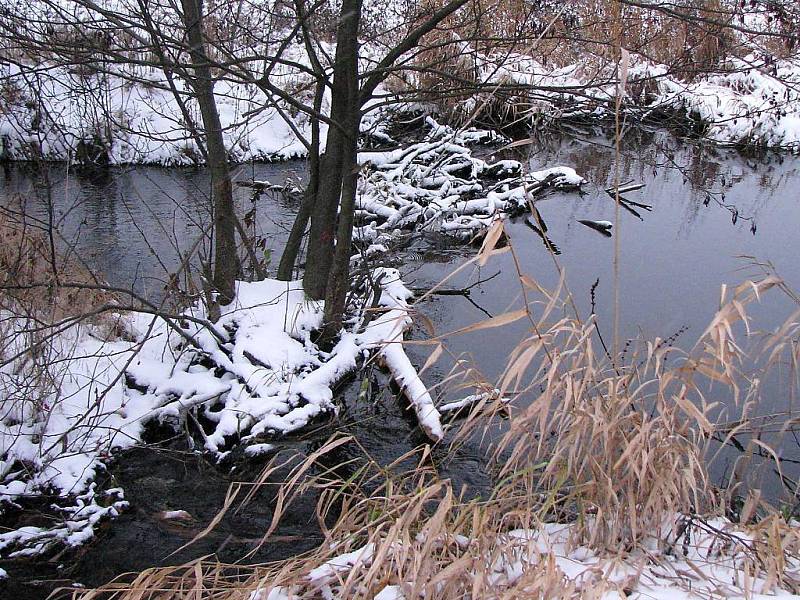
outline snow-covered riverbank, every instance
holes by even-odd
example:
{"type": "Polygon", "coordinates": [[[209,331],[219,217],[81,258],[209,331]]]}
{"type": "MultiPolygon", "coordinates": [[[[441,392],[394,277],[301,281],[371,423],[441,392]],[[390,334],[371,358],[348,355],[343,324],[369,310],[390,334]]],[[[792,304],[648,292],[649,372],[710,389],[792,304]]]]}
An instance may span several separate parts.
{"type": "MultiPolygon", "coordinates": [[[[145,426],[150,421],[166,422],[178,429],[188,425],[202,433],[203,450],[222,460],[234,445],[263,447],[263,442],[302,429],[314,419],[337,411],[332,387],[371,355],[376,355],[404,390],[424,433],[435,443],[445,435],[431,395],[402,349],[403,332],[411,325],[409,294],[396,270],[383,266],[366,267],[354,256],[353,308],[347,327],[333,348],[324,350],[313,341],[322,324],[323,306],[306,298],[301,283],[272,280],[238,284],[235,302],[223,308],[221,318],[212,324],[201,302],[176,315],[129,312],[107,315],[97,324],[69,320],[51,329],[7,312],[3,316],[6,329],[13,332],[4,348],[1,396],[4,415],[0,425],[0,501],[9,507],[53,491],[62,498],[63,526],[47,529],[35,527],[0,534],[0,552],[41,553],[58,541],[74,546],[90,538],[97,520],[115,515],[126,506],[123,489],[110,495],[95,489],[95,481],[115,448],[126,448],[141,442],[145,426]],[[41,337],[49,351],[43,361],[30,361],[31,349],[41,337]],[[53,379],[43,392],[30,384],[43,374],[53,379]],[[47,396],[36,402],[29,397],[34,393],[47,396]]],[[[433,231],[466,240],[481,233],[506,214],[528,210],[528,199],[548,188],[576,190],[586,181],[567,166],[527,174],[522,164],[508,159],[490,163],[472,156],[475,143],[506,141],[491,132],[476,129],[456,130],[426,118],[426,140],[395,151],[360,153],[363,170],[359,182],[357,239],[367,257],[384,252],[404,230],[433,231]]]]}
{"type": "MultiPolygon", "coordinates": [[[[0,64],[0,74],[8,91],[0,121],[3,157],[8,160],[34,160],[40,156],[47,160],[78,161],[81,145],[89,145],[84,152],[98,151],[103,164],[154,164],[168,166],[197,164],[202,158],[185,117],[162,72],[156,69],[137,69],[135,73],[84,75],[64,67],[43,65],[29,73],[16,66],[0,64]],[[127,77],[136,77],[137,83],[128,82],[127,77]]],[[[227,150],[231,159],[235,162],[281,160],[305,156],[306,150],[289,125],[269,103],[269,99],[253,86],[239,85],[224,81],[216,85],[215,92],[227,150]]],[[[201,123],[198,106],[185,96],[186,105],[195,124],[201,123]]],[[[308,122],[299,117],[290,124],[305,136],[311,131],[308,122]]],[[[187,94],[186,85],[179,80],[174,83],[181,96],[187,94]]]]}
{"type": "Polygon", "coordinates": [[[362,361],[376,352],[402,383],[423,429],[434,442],[444,437],[438,414],[426,389],[402,349],[402,333],[410,324],[408,301],[411,296],[394,269],[379,268],[370,274],[380,295],[372,299],[372,285],[365,279],[359,306],[335,346],[326,352],[313,343],[312,333],[321,326],[322,303],[306,300],[301,283],[272,280],[238,284],[235,302],[225,307],[218,322],[210,323],[200,305],[172,318],[138,313],[113,315],[114,329],[124,335],[108,339],[108,329],[84,324],[41,332],[49,348],[48,364],[54,381],[45,398],[26,397],[26,385],[39,374],[26,346],[32,325],[19,320],[3,356],[8,359],[0,373],[3,413],[0,425],[0,511],[45,493],[63,496],[63,525],[53,528],[28,527],[0,534],[0,551],[11,552],[11,557],[43,552],[57,541],[76,546],[91,538],[94,526],[104,517],[113,517],[126,506],[122,490],[96,491],[94,481],[114,450],[140,444],[146,423],[154,420],[182,427],[188,422],[203,430],[205,450],[222,460],[234,443],[259,448],[265,435],[270,439],[301,429],[316,417],[337,411],[332,388],[362,361]]]}
{"type": "Polygon", "coordinates": [[[389,541],[385,536],[377,536],[367,544],[340,554],[296,577],[294,585],[276,586],[266,579],[250,596],[250,600],[293,600],[305,593],[318,593],[325,597],[348,597],[347,593],[366,594],[380,600],[398,600],[430,596],[436,588],[442,596],[457,597],[455,590],[480,590],[479,597],[595,598],[605,600],[689,600],[698,598],[764,600],[768,598],[797,599],[797,587],[800,582],[800,563],[795,558],[787,561],[781,579],[770,577],[766,563],[759,564],[759,529],[736,525],[723,518],[702,519],[679,516],[661,532],[653,533],[644,546],[631,552],[601,553],[574,541],[575,525],[544,523],[534,529],[519,529],[478,537],[444,534],[431,541],[425,531],[410,540],[389,541]],[[396,582],[396,577],[416,569],[426,572],[422,578],[396,582]],[[388,577],[389,583],[378,584],[379,573],[388,577]]]}
{"type": "MultiPolygon", "coordinates": [[[[800,152],[800,59],[775,60],[765,55],[751,54],[741,58],[731,58],[707,74],[698,74],[688,82],[675,75],[667,66],[658,64],[638,55],[626,55],[626,65],[608,64],[596,69],[577,63],[558,68],[545,66],[532,57],[518,54],[484,55],[468,50],[478,73],[477,81],[499,85],[515,84],[523,87],[514,98],[533,119],[557,122],[562,119],[593,120],[613,120],[620,83],[619,77],[624,77],[620,108],[627,124],[651,120],[662,122],[667,119],[675,124],[690,128],[712,143],[729,146],[758,147],[800,152]]],[[[479,99],[467,99],[461,107],[466,115],[474,110],[479,99]]]]}
{"type": "MultiPolygon", "coordinates": [[[[7,160],[32,160],[42,156],[47,160],[80,161],[91,155],[102,164],[141,164],[180,165],[196,164],[203,161],[183,112],[162,72],[156,69],[88,75],[53,65],[23,71],[17,66],[0,64],[6,92],[0,117],[1,156],[7,160]]],[[[724,68],[686,83],[672,74],[668,68],[633,55],[626,76],[625,95],[622,108],[630,121],[669,118],[690,125],[712,143],[800,151],[800,61],[787,59],[766,65],[755,56],[730,60],[724,68]]],[[[612,118],[618,84],[613,64],[599,74],[574,65],[558,68],[544,66],[530,57],[521,55],[483,56],[465,47],[465,52],[476,65],[476,86],[519,85],[513,97],[515,116],[529,123],[575,119],[603,121],[612,118]]],[[[300,137],[310,138],[310,118],[253,86],[221,80],[215,90],[228,153],[233,162],[281,160],[307,155],[307,149],[300,137]]],[[[386,143],[393,143],[381,123],[389,114],[367,114],[361,130],[386,143]]],[[[173,82],[195,124],[200,122],[198,108],[180,80],[173,82]]],[[[456,109],[468,117],[479,103],[491,103],[487,91],[458,103],[456,109]]],[[[434,115],[438,107],[431,103],[424,108],[434,115]]],[[[323,112],[328,111],[329,97],[325,98],[323,112]]],[[[299,54],[293,57],[302,62],[308,59],[299,54]]],[[[323,142],[327,126],[321,124],[323,142]]]]}

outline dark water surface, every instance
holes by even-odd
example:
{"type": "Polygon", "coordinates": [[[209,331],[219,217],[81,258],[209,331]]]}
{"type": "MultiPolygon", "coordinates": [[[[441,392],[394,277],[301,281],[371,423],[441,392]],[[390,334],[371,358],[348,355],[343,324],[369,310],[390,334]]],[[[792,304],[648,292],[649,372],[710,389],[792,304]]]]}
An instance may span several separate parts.
{"type": "MultiPolygon", "coordinates": [[[[622,338],[674,337],[677,347],[690,349],[715,313],[722,284],[734,285],[761,272],[744,255],[770,262],[791,287],[800,288],[800,159],[787,155],[744,156],[736,152],[691,145],[661,132],[637,133],[625,138],[618,179],[646,185],[626,198],[652,207],[652,211],[640,210],[641,219],[624,210],[612,229],[620,244],[620,317],[622,338]]],[[[132,509],[102,531],[94,543],[74,553],[40,563],[0,562],[13,576],[6,589],[21,598],[40,598],[57,583],[101,584],[119,573],[215,553],[224,561],[234,561],[253,548],[272,518],[268,495],[222,523],[209,538],[176,555],[166,558],[206,525],[220,507],[231,481],[252,481],[264,463],[236,457],[221,467],[188,450],[182,437],[154,449],[135,449],[120,457],[111,470],[112,484],[124,487],[132,509]],[[160,510],[188,510],[194,520],[177,526],[157,519],[160,510]]],[[[207,203],[208,179],[203,169],[113,168],[100,180],[65,174],[64,169],[50,168],[52,217],[86,261],[112,284],[134,287],[151,298],[160,298],[166,279],[209,222],[207,203]]],[[[506,227],[524,271],[546,287],[556,287],[561,269],[580,315],[590,315],[590,288],[598,280],[595,295],[597,319],[607,340],[612,340],[614,240],[577,222],[582,219],[615,221],[615,204],[603,190],[615,182],[615,153],[608,139],[589,134],[543,138],[526,157],[532,168],[570,165],[590,182],[581,193],[552,193],[537,204],[552,244],[558,248],[557,261],[521,216],[506,227]]],[[[284,446],[307,451],[337,428],[354,434],[368,454],[384,465],[423,441],[413,420],[393,395],[385,375],[374,369],[342,387],[343,407],[339,420],[287,441],[284,446]],[[358,396],[365,377],[379,393],[358,396]]],[[[434,296],[417,306],[441,334],[519,306],[519,282],[509,253],[495,258],[479,271],[469,268],[446,284],[455,289],[492,277],[471,289],[470,296],[434,296]]],[[[409,287],[427,289],[471,256],[475,248],[451,246],[441,239],[419,238],[397,257],[409,287]]],[[[523,322],[506,327],[446,339],[452,354],[470,358],[489,380],[496,380],[510,351],[527,332],[523,322]]],[[[238,188],[236,201],[243,215],[255,207],[253,235],[264,237],[276,263],[297,203],[267,192],[252,203],[252,189],[238,188]]],[[[321,539],[313,512],[313,498],[305,498],[284,526],[253,557],[259,561],[285,557],[314,547],[321,539]]],[[[19,196],[42,219],[49,218],[41,174],[13,165],[0,177],[0,192],[8,206],[19,196]]],[[[444,474],[477,493],[489,485],[479,448],[466,445],[441,466],[444,474]]],[[[794,303],[776,291],[751,310],[755,328],[772,329],[790,314],[794,303]]],[[[287,177],[302,178],[303,162],[241,167],[236,177],[283,183],[287,177]]],[[[794,409],[790,390],[777,384],[759,411],[765,413],[794,409]]],[[[790,434],[776,443],[785,459],[800,459],[799,447],[790,434]]],[[[446,375],[453,361],[444,359],[427,373],[424,380],[431,385],[446,375]]],[[[727,452],[713,469],[721,480],[735,454],[727,452]]],[[[421,365],[429,350],[411,346],[412,360],[421,365]]],[[[782,493],[773,478],[762,482],[775,498],[782,493]]],[[[792,479],[800,472],[787,463],[792,479]]],[[[424,337],[418,324],[413,336],[424,337]]]]}
{"type": "MultiPolygon", "coordinates": [[[[0,184],[4,204],[16,210],[21,207],[41,219],[43,226],[51,221],[67,243],[72,244],[87,264],[110,284],[133,288],[151,299],[159,299],[170,274],[175,272],[187,251],[201,238],[199,254],[208,258],[210,245],[208,235],[211,218],[209,201],[210,181],[207,171],[201,168],[118,167],[99,172],[73,172],[63,165],[52,165],[36,169],[30,166],[6,165],[0,184]]],[[[253,209],[253,225],[246,227],[248,234],[267,238],[267,250],[280,252],[297,208],[281,194],[268,192],[254,197],[253,189],[237,186],[234,191],[238,211],[242,220],[253,209]]],[[[305,164],[302,160],[286,163],[272,163],[241,166],[234,170],[235,180],[300,184],[305,176],[305,164]]]]}
{"type": "MultiPolygon", "coordinates": [[[[629,200],[653,207],[650,211],[633,206],[640,216],[621,209],[616,221],[614,200],[604,190],[615,183],[615,151],[611,141],[601,136],[543,137],[525,156],[533,170],[560,164],[573,167],[590,182],[580,193],[552,192],[535,203],[545,223],[550,247],[526,223],[527,217],[514,218],[505,226],[523,271],[549,290],[557,288],[562,272],[566,286],[582,319],[591,315],[593,286],[598,326],[608,346],[612,346],[614,316],[614,236],[619,237],[620,255],[619,300],[621,349],[628,340],[671,339],[679,349],[691,350],[719,308],[721,285],[735,286],[748,279],[763,279],[765,270],[754,262],[767,263],[794,290],[800,289],[800,157],[774,154],[747,156],[736,151],[689,144],[665,132],[637,132],[624,138],[618,176],[620,183],[644,183],[643,189],[623,195],[629,200]],[[578,220],[614,221],[611,238],[582,224],[578,220]]],[[[448,288],[459,289],[484,279],[492,279],[471,289],[469,298],[438,295],[418,307],[433,321],[439,335],[521,306],[519,277],[511,253],[493,258],[483,269],[467,269],[446,283],[448,288]]],[[[490,381],[497,381],[515,344],[529,335],[526,319],[499,329],[490,329],[447,338],[449,351],[478,368],[490,381]]],[[[798,374],[784,364],[770,376],[762,376],[762,398],[749,414],[764,414],[797,410],[795,394],[798,374]]],[[[432,262],[418,242],[418,264],[405,263],[408,284],[425,290],[475,253],[468,248],[432,262]]],[[[747,310],[752,331],[774,331],[798,306],[781,291],[771,290],[747,310]]],[[[765,437],[783,459],[784,474],[796,482],[800,473],[800,445],[792,431],[765,437]]],[[[760,486],[769,497],[795,503],[780,484],[770,461],[754,462],[751,485],[760,486]]],[[[706,400],[720,404],[711,417],[728,422],[742,414],[726,388],[708,388],[706,400]]],[[[711,475],[720,483],[726,480],[740,452],[726,449],[711,465],[711,475]]],[[[448,373],[453,362],[445,360],[428,375],[431,384],[448,373]]],[[[415,360],[420,365],[426,353],[420,351],[415,360]]],[[[746,446],[747,435],[737,439],[746,446]]],[[[733,328],[743,338],[744,330],[733,328]]]]}
{"type": "MultiPolygon", "coordinates": [[[[627,199],[652,206],[652,211],[636,208],[642,219],[622,209],[612,231],[620,240],[620,305],[622,338],[671,336],[683,330],[678,346],[689,347],[705,329],[719,304],[721,284],[733,285],[764,274],[745,255],[772,264],[776,272],[792,287],[800,288],[800,158],[786,155],[762,155],[751,159],[736,152],[686,144],[664,133],[638,134],[624,143],[619,176],[620,181],[646,184],[642,190],[625,194],[627,199]]],[[[550,290],[560,281],[555,261],[565,273],[566,284],[583,318],[590,314],[590,289],[597,279],[596,310],[601,328],[610,340],[613,323],[613,272],[614,240],[577,222],[582,219],[615,221],[615,203],[604,190],[614,183],[614,151],[609,141],[600,137],[581,140],[559,138],[543,142],[529,157],[532,170],[560,164],[573,167],[590,182],[581,193],[551,193],[536,204],[548,228],[547,235],[559,253],[554,260],[541,238],[525,224],[526,217],[513,219],[506,227],[524,271],[550,290]]],[[[507,310],[520,288],[510,255],[491,260],[480,272],[468,271],[447,284],[454,289],[499,273],[494,279],[472,290],[472,299],[493,316],[507,310]]],[[[486,315],[466,299],[450,296],[434,300],[429,311],[444,332],[486,315]]],[[[449,271],[438,261],[407,266],[409,284],[421,287],[438,280],[475,251],[468,249],[446,261],[449,271]]],[[[504,360],[502,343],[486,339],[492,332],[480,332],[481,344],[464,343],[463,348],[471,348],[487,373],[498,373],[504,360]]],[[[753,310],[758,326],[772,328],[788,316],[792,303],[774,294],[753,310]]]]}

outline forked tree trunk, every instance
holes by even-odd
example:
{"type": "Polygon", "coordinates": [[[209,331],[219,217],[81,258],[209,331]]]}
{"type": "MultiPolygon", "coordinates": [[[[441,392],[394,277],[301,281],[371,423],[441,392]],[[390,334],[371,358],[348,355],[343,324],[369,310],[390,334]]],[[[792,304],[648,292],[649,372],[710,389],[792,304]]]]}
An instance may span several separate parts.
{"type": "Polygon", "coordinates": [[[358,36],[362,0],[343,0],[337,31],[337,46],[335,54],[331,112],[325,152],[314,165],[318,166],[318,174],[313,167],[310,188],[292,231],[279,271],[281,278],[289,279],[309,217],[311,224],[304,279],[304,290],[311,299],[325,299],[325,326],[323,337],[331,340],[340,331],[349,284],[349,270],[357,181],[357,143],[362,106],[370,99],[379,83],[384,80],[397,60],[418,45],[421,39],[449,16],[466,4],[469,0],[451,0],[431,14],[400,43],[390,50],[359,86],[358,61],[358,36]]]}
{"type": "Polygon", "coordinates": [[[202,21],[203,15],[203,0],[181,0],[192,62],[194,77],[191,84],[197,99],[203,122],[207,154],[207,163],[211,176],[213,217],[214,221],[214,259],[213,284],[219,293],[219,302],[223,305],[230,303],[235,295],[235,284],[240,268],[236,247],[236,228],[231,178],[226,149],[224,143],[221,124],[213,90],[214,85],[209,60],[206,53],[202,21]]]}
{"type": "Polygon", "coordinates": [[[321,156],[319,183],[315,202],[312,210],[310,240],[307,256],[307,265],[304,278],[304,290],[313,299],[325,299],[334,256],[335,241],[340,251],[350,253],[350,232],[345,240],[337,240],[337,215],[344,181],[354,170],[354,156],[358,134],[360,107],[358,89],[358,34],[361,12],[361,0],[343,0],[339,19],[332,88],[331,121],[327,136],[325,153],[321,156]]]}

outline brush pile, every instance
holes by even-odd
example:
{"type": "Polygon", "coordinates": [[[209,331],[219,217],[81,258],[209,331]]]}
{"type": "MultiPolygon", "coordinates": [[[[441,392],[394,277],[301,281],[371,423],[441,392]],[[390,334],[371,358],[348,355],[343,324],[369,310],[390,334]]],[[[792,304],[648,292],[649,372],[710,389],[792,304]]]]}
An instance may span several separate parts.
{"type": "Polygon", "coordinates": [[[570,167],[558,166],[535,172],[527,172],[521,162],[514,160],[487,161],[475,157],[469,145],[503,140],[490,132],[472,129],[462,131],[441,125],[429,116],[425,120],[430,130],[422,141],[392,151],[359,153],[359,161],[366,173],[360,180],[356,216],[360,225],[353,236],[363,242],[383,242],[396,231],[405,229],[449,235],[462,240],[468,240],[489,228],[497,217],[527,212],[531,199],[547,190],[578,190],[586,181],[570,167]]]}
{"type": "Polygon", "coordinates": [[[47,552],[56,544],[78,545],[91,538],[99,520],[115,516],[127,506],[122,490],[99,491],[97,481],[114,450],[141,443],[146,423],[156,421],[192,430],[206,450],[222,461],[234,445],[250,445],[295,431],[324,415],[337,412],[332,388],[366,357],[377,353],[403,387],[424,431],[433,442],[444,437],[437,410],[402,347],[403,332],[411,324],[408,301],[412,294],[401,283],[396,269],[360,270],[347,325],[333,348],[323,349],[313,339],[323,319],[322,303],[306,300],[301,281],[238,282],[234,303],[222,308],[221,318],[212,323],[201,301],[175,313],[97,293],[103,286],[75,270],[61,269],[62,279],[53,280],[46,237],[28,232],[25,222],[7,222],[1,229],[7,239],[17,242],[0,255],[3,277],[0,298],[0,330],[4,338],[0,361],[0,514],[19,511],[25,500],[48,494],[55,496],[56,525],[27,525],[0,534],[0,551],[13,557],[47,552]]]}

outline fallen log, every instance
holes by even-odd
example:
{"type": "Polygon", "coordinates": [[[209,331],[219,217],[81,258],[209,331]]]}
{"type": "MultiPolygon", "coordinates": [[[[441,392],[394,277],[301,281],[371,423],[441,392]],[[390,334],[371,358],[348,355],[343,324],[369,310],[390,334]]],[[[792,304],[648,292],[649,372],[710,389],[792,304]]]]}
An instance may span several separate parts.
{"type": "MultiPolygon", "coordinates": [[[[499,389],[492,392],[484,392],[467,396],[461,400],[443,404],[438,407],[441,417],[449,421],[468,416],[476,408],[483,408],[490,404],[494,407],[494,401],[498,399],[499,389]]],[[[510,416],[506,405],[511,400],[505,397],[500,399],[499,414],[504,418],[510,416]]]]}
{"type": "Polygon", "coordinates": [[[579,219],[578,222],[598,232],[607,237],[611,237],[612,235],[611,231],[613,224],[607,221],[597,221],[591,220],[579,219]]]}
{"type": "MultiPolygon", "coordinates": [[[[406,396],[415,412],[420,426],[426,434],[428,438],[435,442],[441,441],[444,435],[441,423],[441,415],[435,406],[426,386],[421,380],[415,368],[406,355],[401,342],[395,340],[385,345],[380,352],[380,356],[393,378],[406,396]]],[[[402,339],[402,332],[399,337],[402,339]]]]}
{"type": "Polygon", "coordinates": [[[631,184],[620,186],[618,189],[613,186],[605,189],[606,193],[613,197],[618,194],[621,194],[629,192],[636,191],[645,187],[645,183],[639,183],[635,184],[631,184]]]}

